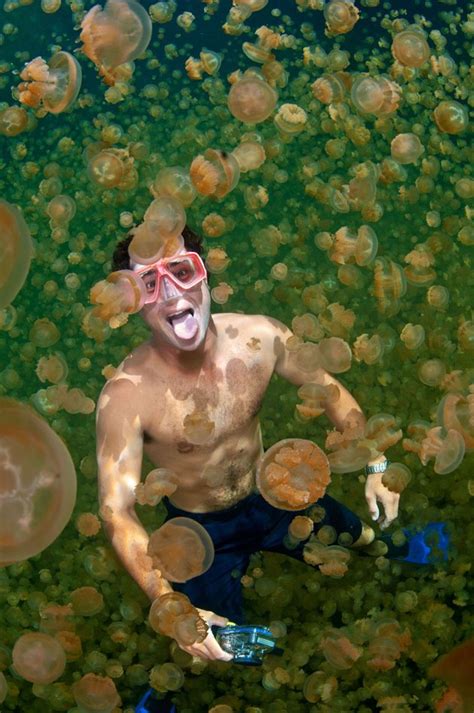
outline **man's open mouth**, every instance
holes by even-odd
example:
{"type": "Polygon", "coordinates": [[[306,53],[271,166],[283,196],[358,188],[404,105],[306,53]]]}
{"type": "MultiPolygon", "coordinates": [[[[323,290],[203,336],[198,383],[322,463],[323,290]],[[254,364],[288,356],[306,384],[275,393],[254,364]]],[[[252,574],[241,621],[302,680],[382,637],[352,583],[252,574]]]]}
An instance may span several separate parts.
{"type": "Polygon", "coordinates": [[[189,314],[194,317],[194,310],[190,308],[189,308],[167,316],[166,318],[170,325],[173,326],[174,319],[175,320],[179,320],[189,314]]]}

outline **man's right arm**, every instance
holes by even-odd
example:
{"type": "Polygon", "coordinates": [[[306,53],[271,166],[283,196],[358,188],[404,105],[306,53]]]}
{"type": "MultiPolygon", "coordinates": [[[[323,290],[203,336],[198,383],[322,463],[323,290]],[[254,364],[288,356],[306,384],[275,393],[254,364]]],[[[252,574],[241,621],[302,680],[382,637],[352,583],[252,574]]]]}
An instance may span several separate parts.
{"type": "Polygon", "coordinates": [[[121,562],[151,601],[160,596],[173,590],[168,581],[161,577],[159,571],[151,568],[151,560],[147,555],[149,536],[137,517],[135,510],[135,488],[140,483],[143,451],[143,433],[139,415],[134,406],[137,402],[139,387],[123,379],[113,382],[109,382],[102,391],[97,405],[97,457],[99,473],[99,500],[104,519],[104,528],[121,562]]]}

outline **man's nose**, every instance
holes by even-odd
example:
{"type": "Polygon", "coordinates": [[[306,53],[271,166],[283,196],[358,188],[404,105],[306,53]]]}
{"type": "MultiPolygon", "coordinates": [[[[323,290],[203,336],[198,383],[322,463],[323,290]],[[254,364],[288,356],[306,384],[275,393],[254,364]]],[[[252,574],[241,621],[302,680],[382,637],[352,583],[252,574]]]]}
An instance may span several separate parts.
{"type": "Polygon", "coordinates": [[[181,296],[181,293],[172,281],[165,276],[161,277],[160,294],[160,298],[163,300],[167,300],[181,296]]]}

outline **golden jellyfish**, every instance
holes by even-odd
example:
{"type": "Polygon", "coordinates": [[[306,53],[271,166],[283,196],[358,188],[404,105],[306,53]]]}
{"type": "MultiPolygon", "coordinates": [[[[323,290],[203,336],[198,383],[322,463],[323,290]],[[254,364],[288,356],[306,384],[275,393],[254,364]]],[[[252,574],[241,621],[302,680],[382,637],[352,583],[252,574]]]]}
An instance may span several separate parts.
{"type": "Polygon", "coordinates": [[[146,477],[145,482],[137,485],[135,489],[136,500],[141,505],[148,505],[154,507],[161,501],[164,496],[169,497],[177,488],[177,477],[175,473],[165,468],[158,468],[151,471],[146,477]]]}
{"type": "Polygon", "coordinates": [[[20,74],[22,81],[19,86],[19,98],[20,102],[34,108],[41,106],[49,113],[58,114],[63,112],[70,108],[76,100],[80,90],[82,79],[82,71],[78,62],[72,54],[64,51],[59,51],[47,62],[40,57],[35,58],[27,64],[20,74]]]}
{"type": "Polygon", "coordinates": [[[345,670],[350,669],[363,653],[363,649],[359,646],[355,645],[345,634],[337,629],[331,629],[324,632],[320,642],[320,648],[324,656],[330,665],[339,670],[345,670]]]}
{"type": "Polygon", "coordinates": [[[196,196],[196,190],[189,174],[185,169],[179,166],[172,166],[161,169],[156,176],[150,189],[156,199],[163,196],[172,198],[178,201],[185,208],[192,204],[196,196]]]}
{"type": "Polygon", "coordinates": [[[302,385],[297,392],[299,398],[303,399],[303,404],[296,404],[296,409],[300,416],[306,420],[317,417],[326,411],[326,405],[335,403],[338,400],[340,395],[338,387],[334,385],[325,386],[311,382],[302,385]]]}
{"type": "Polygon", "coordinates": [[[396,314],[400,308],[400,298],[406,293],[407,285],[406,278],[403,270],[400,265],[386,258],[376,258],[374,268],[374,292],[377,302],[379,312],[389,316],[396,314]]]}
{"type": "Polygon", "coordinates": [[[400,494],[407,486],[411,479],[411,473],[407,466],[402,463],[391,462],[382,476],[382,484],[392,492],[400,494]]]}
{"type": "MultiPolygon", "coordinates": [[[[346,473],[355,472],[365,466],[370,459],[373,451],[366,445],[360,445],[355,441],[344,445],[333,452],[328,454],[328,460],[331,472],[336,473],[346,473]]],[[[329,447],[327,443],[326,441],[326,447],[329,447]]]]}
{"type": "Polygon", "coordinates": [[[312,95],[319,101],[324,104],[332,104],[340,102],[344,100],[346,92],[346,86],[340,77],[336,74],[324,74],[311,85],[312,95]]]}
{"type": "Polygon", "coordinates": [[[419,348],[424,344],[425,340],[425,331],[422,325],[414,325],[410,323],[405,325],[400,334],[400,338],[403,343],[408,350],[415,350],[419,348]]]}
{"type": "Polygon", "coordinates": [[[0,134],[9,137],[14,137],[28,129],[28,115],[23,107],[13,106],[0,109],[0,134]]]}
{"type": "Polygon", "coordinates": [[[292,328],[295,335],[299,337],[303,337],[312,341],[316,341],[320,339],[324,336],[324,332],[320,326],[318,318],[313,313],[305,313],[305,314],[294,317],[292,321],[292,328]]]}
{"type": "Polygon", "coordinates": [[[288,73],[282,63],[277,61],[271,56],[269,60],[264,63],[261,69],[263,76],[270,86],[273,87],[284,88],[288,82],[288,73]]]}
{"type": "Polygon", "coordinates": [[[408,265],[403,269],[408,283],[415,286],[426,287],[435,280],[437,275],[433,267],[435,260],[434,256],[427,244],[417,244],[414,249],[407,254],[404,259],[408,265]]]}
{"type": "Polygon", "coordinates": [[[215,422],[210,420],[205,412],[201,410],[195,410],[193,413],[186,415],[183,421],[183,430],[187,440],[196,445],[201,445],[209,441],[213,434],[215,429],[215,422]]]}
{"type": "Polygon", "coordinates": [[[424,151],[424,148],[419,139],[414,133],[405,133],[403,134],[399,134],[391,141],[391,155],[394,160],[403,165],[412,163],[416,163],[424,151]]]}
{"type": "Polygon", "coordinates": [[[421,66],[430,58],[430,50],[424,34],[421,29],[412,27],[396,34],[393,39],[391,50],[394,57],[403,66],[416,68],[421,66]]]}
{"type": "Polygon", "coordinates": [[[254,44],[247,41],[242,44],[242,50],[245,55],[249,59],[254,62],[263,64],[268,61],[274,58],[274,56],[271,52],[271,48],[266,47],[259,43],[254,44]]]}
{"type": "Polygon", "coordinates": [[[308,517],[304,516],[295,516],[291,522],[289,526],[288,533],[292,539],[296,542],[300,542],[305,540],[309,538],[313,531],[314,523],[312,519],[308,517]]]}
{"type": "Polygon", "coordinates": [[[6,308],[15,298],[25,282],[33,255],[33,244],[28,227],[20,211],[14,206],[0,198],[0,231],[2,238],[0,242],[0,309],[6,308]]]}
{"type": "Polygon", "coordinates": [[[113,70],[124,63],[132,61],[141,55],[147,48],[151,38],[152,28],[151,20],[145,9],[135,0],[107,0],[106,4],[103,9],[98,5],[93,6],[84,17],[81,23],[82,30],[80,38],[83,43],[82,50],[87,57],[98,67],[106,82],[113,85],[115,81],[113,70]]]}
{"type": "Polygon", "coordinates": [[[370,441],[371,447],[382,453],[390,447],[396,444],[402,437],[402,431],[399,427],[399,420],[390,414],[380,413],[370,417],[366,423],[364,437],[370,441]]]}
{"type": "Polygon", "coordinates": [[[285,135],[289,135],[289,136],[300,133],[304,129],[308,119],[306,112],[298,105],[290,103],[286,103],[281,105],[274,119],[274,122],[278,129],[285,135]]]}
{"type": "Polygon", "coordinates": [[[39,627],[41,632],[53,635],[60,631],[67,631],[74,632],[76,627],[74,620],[74,612],[70,604],[64,605],[65,606],[52,603],[40,604],[39,610],[40,620],[39,627]]]}
{"type": "Polygon", "coordinates": [[[361,334],[355,341],[352,347],[352,351],[355,359],[359,362],[363,362],[369,365],[375,364],[381,360],[385,350],[385,345],[380,335],[376,334],[369,338],[369,334],[361,334]]]}
{"type": "Polygon", "coordinates": [[[351,31],[359,19],[360,12],[352,0],[331,0],[324,5],[323,12],[326,24],[326,28],[329,36],[333,36],[341,34],[345,34],[351,31]]]}
{"type": "Polygon", "coordinates": [[[439,405],[437,413],[437,422],[447,430],[453,429],[459,432],[464,439],[466,450],[470,451],[474,449],[474,387],[471,386],[467,395],[459,393],[449,393],[444,396],[439,405]]]}
{"type": "Polygon", "coordinates": [[[320,541],[313,534],[308,542],[304,545],[303,556],[305,562],[313,566],[318,566],[320,571],[323,575],[330,576],[337,579],[341,578],[348,572],[348,562],[351,556],[349,550],[337,545],[326,545],[320,541]]]}
{"type": "MultiPolygon", "coordinates": [[[[318,344],[302,343],[299,341],[295,343],[296,359],[296,365],[303,373],[310,373],[320,367],[321,363],[318,344]]],[[[288,349],[290,345],[286,344],[286,348],[288,349]]]]}
{"type": "Polygon", "coordinates": [[[219,237],[225,233],[227,229],[227,224],[225,218],[218,213],[212,212],[205,216],[201,223],[204,234],[208,237],[214,238],[219,237]]]}
{"type": "Polygon", "coordinates": [[[448,307],[449,303],[450,295],[449,291],[446,287],[439,285],[432,285],[427,291],[427,301],[429,305],[438,310],[444,310],[448,307]]]}
{"type": "Polygon", "coordinates": [[[84,617],[94,616],[104,609],[104,599],[102,594],[93,586],[83,586],[72,591],[70,597],[75,616],[86,616],[84,617]]]}
{"type": "Polygon", "coordinates": [[[57,195],[51,199],[47,207],[47,213],[56,225],[67,225],[73,218],[76,212],[76,203],[72,197],[65,195],[57,195]]]}
{"type": "Polygon", "coordinates": [[[158,569],[167,580],[174,582],[185,582],[206,572],[214,561],[214,546],[210,536],[203,526],[194,520],[183,517],[178,517],[167,521],[157,530],[151,534],[147,550],[147,554],[152,558],[153,566],[158,569]]]}
{"type": "Polygon", "coordinates": [[[88,163],[87,169],[88,175],[91,181],[102,188],[107,189],[116,187],[125,188],[124,183],[130,172],[133,162],[133,158],[130,158],[125,150],[111,148],[100,151],[91,157],[88,163]]]}
{"type": "Polygon", "coordinates": [[[435,387],[440,385],[446,374],[446,368],[443,361],[435,358],[436,359],[431,359],[420,362],[417,369],[418,379],[424,384],[431,387],[435,387]]]}
{"type": "Polygon", "coordinates": [[[294,511],[303,509],[315,502],[323,495],[330,481],[329,467],[327,457],[321,449],[309,440],[299,439],[285,439],[273,445],[263,456],[258,466],[256,478],[257,486],[264,499],[272,505],[280,509],[294,511]]]}
{"type": "Polygon", "coordinates": [[[383,76],[373,76],[362,74],[357,77],[353,83],[351,89],[351,99],[353,104],[358,111],[363,114],[372,114],[378,117],[386,116],[394,112],[398,108],[401,98],[402,92],[400,87],[394,82],[383,76]]]}
{"type": "Polygon", "coordinates": [[[56,325],[46,318],[35,320],[35,321],[29,333],[30,341],[38,347],[45,348],[52,346],[60,339],[60,333],[56,325]]]}
{"type": "Polygon", "coordinates": [[[437,126],[441,132],[455,135],[463,132],[467,127],[469,123],[469,119],[467,107],[454,100],[447,100],[440,103],[434,110],[433,115],[437,126]]]}
{"type": "MultiPolygon", "coordinates": [[[[147,295],[145,282],[131,270],[120,270],[109,274],[106,279],[96,283],[90,290],[90,302],[95,305],[89,318],[86,316],[83,324],[87,331],[92,330],[95,334],[95,328],[100,326],[89,322],[92,318],[108,322],[118,315],[136,313],[144,306],[147,295]]],[[[139,262],[147,264],[142,257],[139,262]]]]}
{"type": "Polygon", "coordinates": [[[303,686],[303,695],[306,701],[313,703],[319,702],[320,700],[329,701],[337,690],[338,684],[336,676],[331,676],[327,673],[322,671],[315,671],[305,678],[303,686]]]}
{"type": "Polygon", "coordinates": [[[165,196],[153,200],[148,207],[144,215],[144,222],[148,222],[153,225],[153,230],[165,240],[173,239],[181,235],[186,223],[186,214],[181,203],[172,197],[165,196]]]}
{"type": "MultiPolygon", "coordinates": [[[[160,233],[154,220],[144,220],[142,223],[131,231],[133,236],[128,248],[128,252],[130,257],[134,262],[144,264],[151,264],[161,258],[173,255],[180,249],[184,247],[184,240],[182,235],[178,234],[172,237],[168,237],[160,233]]],[[[128,271],[119,271],[121,275],[128,275],[128,271]]],[[[138,282],[144,285],[143,279],[139,278],[138,282]]]]}
{"type": "Polygon", "coordinates": [[[453,696],[450,702],[458,704],[459,708],[452,708],[449,704],[448,707],[436,709],[439,713],[446,712],[461,713],[474,707],[474,688],[472,672],[472,663],[474,659],[474,638],[472,637],[459,644],[437,659],[428,672],[430,676],[443,679],[448,685],[452,686],[451,691],[455,690],[458,700],[453,696]]]}
{"type": "Polygon", "coordinates": [[[211,149],[207,149],[203,155],[198,155],[192,162],[190,168],[190,177],[196,189],[201,195],[210,196],[217,198],[222,198],[235,188],[240,178],[240,170],[239,165],[236,159],[233,155],[223,151],[211,149]]]}
{"type": "Polygon", "coordinates": [[[13,666],[17,674],[29,682],[44,685],[49,684],[61,677],[65,669],[66,663],[66,655],[61,645],[54,637],[44,633],[36,632],[28,632],[19,637],[16,641],[12,651],[12,658],[13,666]]]}
{"type": "Polygon", "coordinates": [[[149,680],[151,687],[158,691],[164,692],[167,691],[176,691],[181,687],[185,679],[185,675],[181,667],[174,663],[168,662],[161,665],[157,665],[152,668],[150,673],[149,680]]]}
{"type": "Polygon", "coordinates": [[[114,681],[108,676],[99,676],[93,673],[88,673],[72,684],[71,689],[75,701],[82,711],[87,711],[87,713],[112,713],[121,702],[114,681]]]}
{"type": "Polygon", "coordinates": [[[204,641],[208,634],[208,626],[204,619],[200,616],[198,611],[191,603],[187,596],[178,592],[171,592],[155,599],[151,606],[149,614],[149,622],[152,629],[156,632],[175,639],[180,646],[187,646],[204,641]]]}
{"type": "Polygon", "coordinates": [[[211,289],[211,298],[215,303],[220,304],[226,304],[229,298],[234,292],[233,288],[228,284],[224,282],[220,282],[217,286],[211,289]]]}
{"type": "Polygon", "coordinates": [[[69,369],[65,358],[62,353],[57,352],[47,357],[41,357],[37,364],[36,373],[41,382],[49,381],[50,383],[57,384],[64,382],[67,378],[69,369]]]}
{"type": "Polygon", "coordinates": [[[422,442],[419,456],[422,464],[426,465],[431,458],[435,458],[434,471],[439,474],[447,474],[456,470],[462,462],[465,452],[465,445],[463,437],[458,431],[437,426],[429,430],[422,442]]]}
{"type": "Polygon", "coordinates": [[[255,75],[245,75],[232,85],[228,97],[228,107],[231,114],[236,118],[245,123],[260,123],[269,117],[275,108],[278,97],[277,93],[267,82],[255,75]]]}
{"type": "Polygon", "coordinates": [[[344,340],[338,337],[331,337],[319,341],[319,355],[322,368],[331,373],[342,373],[349,370],[351,366],[352,354],[350,347],[344,340]]]}
{"type": "Polygon", "coordinates": [[[209,249],[206,258],[206,266],[208,271],[212,274],[220,274],[226,270],[230,263],[230,259],[224,249],[219,247],[209,249]]]}
{"type": "Polygon", "coordinates": [[[266,156],[264,147],[259,143],[255,141],[244,141],[231,153],[237,161],[239,165],[241,173],[245,173],[251,170],[256,170],[265,162],[266,156]]]}

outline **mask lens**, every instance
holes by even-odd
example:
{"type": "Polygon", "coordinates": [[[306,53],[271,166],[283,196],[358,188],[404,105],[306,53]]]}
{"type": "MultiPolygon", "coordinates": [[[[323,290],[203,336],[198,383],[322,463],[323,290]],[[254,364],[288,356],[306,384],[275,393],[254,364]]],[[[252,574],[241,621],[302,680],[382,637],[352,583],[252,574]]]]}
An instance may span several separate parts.
{"type": "Polygon", "coordinates": [[[183,284],[190,283],[194,278],[196,274],[196,270],[193,261],[188,258],[167,262],[167,271],[179,282],[183,284]]]}
{"type": "Polygon", "coordinates": [[[144,282],[147,294],[153,294],[156,284],[156,270],[150,270],[150,271],[142,275],[142,281],[144,282]]]}

